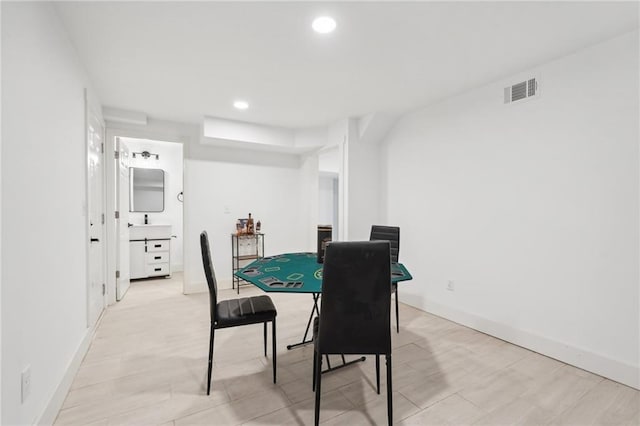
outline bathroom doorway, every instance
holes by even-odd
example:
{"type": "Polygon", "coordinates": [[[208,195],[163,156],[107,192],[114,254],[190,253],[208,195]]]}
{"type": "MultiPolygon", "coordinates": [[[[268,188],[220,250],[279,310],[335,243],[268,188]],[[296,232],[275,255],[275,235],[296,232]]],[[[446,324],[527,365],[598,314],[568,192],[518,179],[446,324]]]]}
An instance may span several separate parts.
{"type": "Polygon", "coordinates": [[[184,167],[183,144],[171,142],[124,137],[118,137],[115,144],[118,154],[116,169],[116,239],[116,301],[124,298],[131,281],[149,279],[156,279],[182,273],[184,267],[183,254],[183,171],[184,167]]]}

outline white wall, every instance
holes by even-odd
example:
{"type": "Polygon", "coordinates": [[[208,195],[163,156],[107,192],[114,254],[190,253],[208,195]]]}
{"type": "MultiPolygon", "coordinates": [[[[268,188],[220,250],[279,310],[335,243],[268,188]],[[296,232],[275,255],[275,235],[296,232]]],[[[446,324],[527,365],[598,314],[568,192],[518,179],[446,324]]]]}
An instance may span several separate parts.
{"type": "MultiPolygon", "coordinates": [[[[338,186],[338,240],[368,240],[371,225],[380,223],[381,216],[380,207],[381,191],[380,182],[380,145],[374,137],[364,140],[360,139],[360,130],[359,121],[353,118],[347,118],[334,123],[329,127],[327,147],[337,147],[337,155],[336,159],[339,179],[338,186]]],[[[320,164],[322,168],[331,168],[327,163],[330,158],[324,158],[323,154],[332,152],[325,149],[320,156],[320,164]]]]}
{"type": "Polygon", "coordinates": [[[371,225],[380,224],[379,198],[381,190],[380,183],[380,145],[371,141],[360,139],[358,127],[356,120],[349,120],[349,126],[347,148],[348,152],[346,172],[347,176],[348,227],[347,240],[369,240],[371,225]]]}
{"type": "Polygon", "coordinates": [[[294,139],[294,146],[301,148],[316,148],[321,147],[327,144],[328,140],[328,127],[316,127],[310,128],[296,129],[294,139]]]}
{"type": "Polygon", "coordinates": [[[250,150],[264,150],[264,147],[275,148],[281,148],[279,152],[302,152],[323,146],[327,143],[328,131],[326,127],[319,127],[295,129],[275,126],[257,124],[246,122],[213,117],[204,117],[201,144],[213,146],[222,146],[230,148],[240,148],[250,150]]]}
{"type": "MultiPolygon", "coordinates": [[[[347,143],[349,128],[349,119],[343,119],[331,124],[328,129],[327,147],[337,147],[338,184],[338,221],[337,238],[334,240],[348,240],[348,219],[349,215],[348,188],[349,177],[348,172],[348,147],[347,143]]],[[[319,159],[319,167],[325,167],[322,154],[319,159]]]]}
{"type": "Polygon", "coordinates": [[[321,151],[318,155],[318,168],[321,173],[324,172],[331,173],[337,175],[339,174],[339,167],[340,165],[339,150],[337,145],[321,151]]]}
{"type": "MultiPolygon", "coordinates": [[[[213,117],[204,117],[203,129],[203,133],[206,138],[218,139],[256,144],[261,144],[281,146],[294,146],[295,135],[293,130],[286,128],[270,126],[213,117]]],[[[209,142],[204,138],[203,143],[209,142]]]]}
{"type": "Polygon", "coordinates": [[[299,206],[298,213],[300,216],[300,223],[306,237],[299,251],[308,251],[315,252],[317,249],[317,230],[319,210],[319,162],[317,154],[302,156],[300,166],[298,182],[298,200],[299,206]]]}
{"type": "MultiPolygon", "coordinates": [[[[255,220],[260,220],[265,238],[265,251],[267,255],[288,252],[304,251],[308,249],[309,220],[301,214],[302,206],[308,200],[300,198],[303,178],[301,168],[186,159],[185,166],[185,292],[206,291],[206,287],[199,245],[199,235],[202,230],[208,230],[214,267],[220,288],[231,288],[231,233],[235,231],[235,223],[238,218],[245,218],[250,212],[255,220]]],[[[309,196],[317,198],[317,193],[309,196]]]]}
{"type": "Polygon", "coordinates": [[[318,223],[332,225],[335,229],[337,225],[337,175],[320,173],[319,177],[318,186],[319,195],[318,200],[318,223]]]}
{"type": "Polygon", "coordinates": [[[383,155],[388,183],[386,220],[402,227],[401,259],[416,277],[399,291],[403,301],[638,388],[639,337],[639,180],[638,33],[634,32],[588,48],[504,80],[471,91],[405,116],[387,138],[383,155]],[[530,77],[539,78],[541,98],[519,104],[503,105],[503,87],[530,77]],[[446,291],[447,280],[454,280],[456,291],[446,291]]]}
{"type": "Polygon", "coordinates": [[[337,146],[325,149],[318,153],[318,167],[319,171],[318,192],[318,224],[328,224],[332,225],[332,240],[338,240],[339,232],[339,173],[340,167],[339,150],[337,146]]]}
{"type": "MultiPolygon", "coordinates": [[[[171,242],[171,263],[172,271],[183,271],[183,203],[177,200],[177,194],[183,191],[183,145],[179,143],[164,142],[141,139],[121,138],[132,153],[146,151],[159,155],[159,160],[152,157],[145,159],[138,155],[134,158],[130,157],[130,167],[163,169],[165,173],[164,212],[147,213],[150,224],[170,224],[172,228],[172,235],[176,236],[171,242]]],[[[130,223],[143,224],[145,213],[129,212],[130,223]]]]}
{"type": "MultiPolygon", "coordinates": [[[[2,261],[1,263],[2,255],[2,185],[2,156],[1,158],[2,147],[0,143],[0,348],[2,347],[2,281],[2,261]]],[[[0,423],[2,420],[2,387],[0,384],[0,423]]],[[[2,133],[2,102],[0,102],[0,136],[2,133]]],[[[0,383],[2,380],[2,350],[0,349],[0,383]]],[[[2,84],[0,84],[0,99],[2,99],[2,84]]],[[[2,7],[0,7],[0,24],[2,17],[2,7]]],[[[1,56],[2,48],[0,42],[0,58],[1,56]]]]}
{"type": "MultiPolygon", "coordinates": [[[[83,91],[89,81],[50,3],[14,3],[2,2],[2,203],[4,207],[2,214],[2,290],[2,425],[31,424],[39,420],[51,422],[53,418],[42,417],[43,413],[56,414],[60,400],[51,400],[57,388],[65,386],[65,374],[87,338],[86,252],[87,244],[86,224],[84,96],[83,91]],[[21,372],[27,365],[31,366],[31,395],[23,405],[20,400],[21,372]]],[[[62,388],[56,395],[67,393],[62,388]]]]}

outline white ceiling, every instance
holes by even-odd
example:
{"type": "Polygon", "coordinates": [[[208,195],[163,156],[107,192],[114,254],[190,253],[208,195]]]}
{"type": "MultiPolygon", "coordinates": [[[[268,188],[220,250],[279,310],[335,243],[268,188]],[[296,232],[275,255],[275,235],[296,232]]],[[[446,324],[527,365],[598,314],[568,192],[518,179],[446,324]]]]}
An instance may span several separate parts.
{"type": "Polygon", "coordinates": [[[155,118],[197,123],[205,115],[294,128],[324,125],[341,118],[379,111],[402,112],[529,68],[638,27],[638,4],[634,2],[553,2],[337,3],[85,2],[68,2],[56,6],[104,105],[144,112],[155,118]],[[339,27],[332,35],[318,35],[311,30],[312,18],[327,13],[336,19],[339,27]],[[231,106],[235,98],[247,99],[251,105],[250,110],[238,111],[231,106]]]}

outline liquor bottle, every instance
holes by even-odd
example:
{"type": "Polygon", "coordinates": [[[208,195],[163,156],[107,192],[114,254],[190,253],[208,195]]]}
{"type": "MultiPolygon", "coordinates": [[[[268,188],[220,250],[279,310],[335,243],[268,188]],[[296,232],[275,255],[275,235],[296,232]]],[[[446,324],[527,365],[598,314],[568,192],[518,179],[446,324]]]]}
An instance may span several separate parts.
{"type": "Polygon", "coordinates": [[[252,216],[251,218],[251,213],[249,213],[247,223],[247,234],[251,234],[250,235],[254,234],[254,222],[252,216]]]}
{"type": "Polygon", "coordinates": [[[256,223],[256,232],[259,233],[260,233],[261,229],[261,223],[259,219],[256,223]]]}

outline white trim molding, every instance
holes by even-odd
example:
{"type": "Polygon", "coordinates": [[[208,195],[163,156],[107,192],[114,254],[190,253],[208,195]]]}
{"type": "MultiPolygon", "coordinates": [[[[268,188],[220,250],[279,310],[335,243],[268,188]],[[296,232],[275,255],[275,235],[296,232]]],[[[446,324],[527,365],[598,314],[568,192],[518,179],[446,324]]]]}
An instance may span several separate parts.
{"type": "Polygon", "coordinates": [[[93,340],[95,333],[101,322],[105,311],[102,314],[98,319],[94,327],[88,328],[86,333],[79,345],[74,355],[68,365],[66,371],[57,387],[50,398],[43,412],[35,423],[37,425],[53,425],[69,391],[74,379],[89,348],[93,340]]]}
{"type": "Polygon", "coordinates": [[[580,347],[573,346],[542,336],[466,312],[433,302],[424,301],[424,309],[428,312],[508,342],[536,352],[637,389],[640,389],[640,366],[635,366],[580,347]]]}

